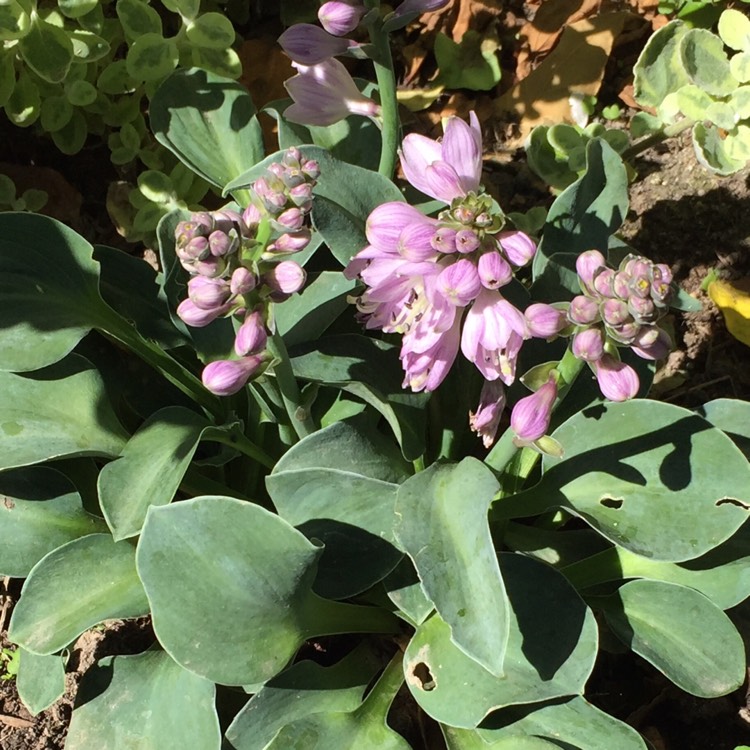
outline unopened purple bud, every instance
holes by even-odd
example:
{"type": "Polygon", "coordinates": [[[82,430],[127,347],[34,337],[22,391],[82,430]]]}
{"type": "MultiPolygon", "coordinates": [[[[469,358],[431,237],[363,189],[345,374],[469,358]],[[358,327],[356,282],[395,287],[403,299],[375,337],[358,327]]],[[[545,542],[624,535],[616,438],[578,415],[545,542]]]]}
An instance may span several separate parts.
{"type": "Polygon", "coordinates": [[[654,302],[649,298],[644,299],[638,296],[631,296],[628,301],[628,307],[629,311],[635,320],[639,323],[650,323],[656,318],[656,308],[654,302]]]}
{"type": "Polygon", "coordinates": [[[433,233],[433,225],[426,222],[416,222],[406,225],[398,236],[397,249],[400,255],[406,259],[418,262],[423,260],[434,259],[435,251],[432,245],[433,233]]]}
{"type": "Polygon", "coordinates": [[[476,217],[475,222],[476,226],[483,228],[489,227],[493,224],[494,220],[490,214],[486,212],[482,212],[476,217]]]}
{"type": "Polygon", "coordinates": [[[456,252],[456,237],[457,233],[454,229],[447,227],[440,227],[435,232],[432,238],[431,243],[433,249],[440,253],[449,254],[456,252]]]}
{"type": "Polygon", "coordinates": [[[511,267],[508,263],[497,250],[493,250],[480,255],[478,262],[478,273],[483,286],[488,289],[495,290],[510,283],[513,277],[513,272],[511,267]]]}
{"type": "Polygon", "coordinates": [[[211,254],[217,257],[222,257],[233,253],[237,248],[239,244],[236,236],[231,236],[222,231],[215,231],[208,237],[211,254]]]}
{"type": "Polygon", "coordinates": [[[493,444],[506,402],[504,385],[500,379],[492,381],[485,381],[481,391],[479,404],[477,410],[469,415],[470,429],[482,437],[484,447],[488,448],[493,444]]]}
{"type": "Polygon", "coordinates": [[[282,229],[294,232],[299,230],[303,227],[305,219],[305,215],[299,208],[295,207],[286,210],[276,217],[275,221],[282,229]]]}
{"type": "Polygon", "coordinates": [[[301,163],[302,155],[301,151],[295,146],[290,146],[285,152],[282,157],[282,163],[287,167],[292,167],[299,168],[301,163]]]}
{"type": "Polygon", "coordinates": [[[586,329],[574,335],[571,346],[572,352],[576,358],[589,362],[594,362],[601,358],[604,352],[604,336],[602,332],[599,328],[595,327],[586,329]]]}
{"type": "Polygon", "coordinates": [[[455,238],[456,249],[459,253],[466,254],[472,253],[479,246],[480,242],[475,232],[474,231],[467,229],[457,231],[455,238]]]}
{"type": "Polygon", "coordinates": [[[643,326],[634,339],[631,347],[635,354],[642,358],[650,360],[657,360],[665,358],[672,349],[672,342],[668,333],[654,324],[654,326],[643,326]]]}
{"type": "Polygon", "coordinates": [[[214,229],[214,221],[211,214],[208,212],[196,212],[191,215],[190,222],[200,228],[199,232],[207,234],[214,229]]]}
{"type": "Polygon", "coordinates": [[[460,205],[453,210],[453,217],[462,224],[473,224],[476,214],[474,210],[468,206],[460,205]]]}
{"type": "Polygon", "coordinates": [[[224,279],[216,278],[210,278],[203,276],[195,276],[188,281],[188,298],[199,308],[210,311],[216,309],[226,303],[230,295],[229,285],[224,279]]]}
{"type": "Polygon", "coordinates": [[[576,269],[584,291],[589,291],[593,290],[594,276],[599,269],[606,267],[606,262],[602,253],[597,250],[590,250],[584,252],[579,255],[576,261],[576,269]]]}
{"type": "Polygon", "coordinates": [[[299,166],[295,167],[287,166],[284,171],[281,178],[284,185],[287,189],[290,189],[306,183],[306,177],[302,172],[299,166]]]}
{"type": "Polygon", "coordinates": [[[241,357],[260,352],[266,347],[267,335],[264,319],[260,312],[256,310],[248,315],[238,330],[235,339],[234,349],[237,355],[241,357]]]}
{"type": "Polygon", "coordinates": [[[226,208],[213,212],[211,215],[214,221],[215,228],[228,232],[235,228],[241,221],[241,215],[235,210],[226,208]]]}
{"type": "Polygon", "coordinates": [[[641,327],[641,324],[631,319],[618,326],[608,327],[607,330],[610,337],[621,344],[630,345],[638,333],[641,327]]]}
{"type": "Polygon", "coordinates": [[[652,271],[652,277],[655,281],[659,281],[668,284],[672,282],[673,277],[672,272],[669,266],[665,264],[654,264],[652,271]]]}
{"type": "Polygon", "coordinates": [[[356,29],[367,10],[365,6],[359,3],[345,2],[341,0],[332,0],[323,4],[318,11],[318,19],[325,30],[330,34],[337,36],[344,36],[356,29]]]}
{"type": "Polygon", "coordinates": [[[264,280],[269,287],[274,292],[279,292],[284,295],[292,294],[300,290],[304,285],[306,277],[304,269],[295,261],[287,260],[275,264],[264,276],[264,280]]]}
{"type": "Polygon", "coordinates": [[[233,295],[240,295],[245,294],[253,290],[257,284],[257,277],[247,268],[240,265],[232,274],[230,281],[230,290],[233,295]]]}
{"type": "Polygon", "coordinates": [[[627,304],[621,300],[617,299],[606,299],[600,306],[600,311],[602,318],[606,324],[615,327],[627,322],[630,316],[627,304]]]}
{"type": "Polygon", "coordinates": [[[346,52],[350,45],[349,40],[333,36],[323,29],[313,24],[301,23],[289,27],[277,40],[286,54],[295,62],[308,66],[314,65],[346,52]]]}
{"type": "Polygon", "coordinates": [[[615,296],[616,296],[622,299],[627,299],[630,295],[631,291],[629,286],[630,278],[626,273],[621,271],[616,273],[613,278],[613,289],[615,296]]]}
{"type": "Polygon", "coordinates": [[[539,338],[550,339],[556,336],[561,330],[567,326],[567,321],[565,313],[557,308],[551,305],[543,303],[535,303],[526,308],[524,313],[529,331],[533,337],[539,338]]]}
{"type": "Polygon", "coordinates": [[[441,271],[436,282],[436,288],[445,299],[454,306],[463,307],[476,298],[482,287],[477,270],[473,263],[467,259],[460,259],[441,271]]]}
{"type": "Polygon", "coordinates": [[[532,239],[524,233],[519,231],[509,231],[500,233],[498,239],[502,249],[507,259],[514,265],[518,267],[522,267],[532,260],[536,252],[536,245],[532,239]]]}
{"type": "Polygon", "coordinates": [[[589,297],[582,295],[578,295],[571,301],[568,313],[568,319],[573,323],[577,325],[588,325],[595,322],[599,319],[599,307],[596,301],[589,297]]]}
{"type": "Polygon", "coordinates": [[[310,229],[304,228],[296,232],[282,234],[267,247],[267,252],[272,253],[292,253],[297,252],[303,249],[309,244],[311,237],[310,229]]]}
{"type": "Polygon", "coordinates": [[[309,179],[313,181],[317,180],[320,175],[320,170],[319,163],[315,160],[306,160],[301,166],[302,171],[309,179]]]}
{"type": "Polygon", "coordinates": [[[609,268],[600,268],[595,274],[593,284],[594,289],[596,293],[605,298],[615,298],[614,283],[615,272],[609,268]]]}
{"type": "Polygon", "coordinates": [[[294,205],[300,208],[305,212],[309,211],[312,205],[312,197],[313,199],[312,186],[308,183],[303,183],[291,188],[290,189],[288,195],[294,205]]]}
{"type": "Polygon", "coordinates": [[[638,375],[632,367],[616,359],[611,354],[604,354],[600,359],[593,363],[594,369],[601,392],[608,400],[619,402],[631,399],[638,393],[639,381],[638,375]]]}
{"type": "Polygon", "coordinates": [[[189,298],[182,301],[178,306],[176,311],[181,320],[191,327],[200,328],[206,326],[222,315],[229,311],[231,307],[231,303],[207,310],[199,307],[189,298]]]}
{"type": "Polygon", "coordinates": [[[242,214],[242,225],[247,228],[249,234],[254,235],[257,228],[263,217],[259,208],[255,204],[251,203],[244,210],[242,214]]]}
{"type": "Polygon", "coordinates": [[[652,299],[658,307],[665,307],[667,304],[672,292],[671,286],[669,282],[662,280],[654,281],[651,285],[651,297],[652,299]]]}
{"type": "Polygon", "coordinates": [[[259,369],[265,360],[263,355],[254,355],[237,360],[223,360],[212,362],[205,367],[202,374],[202,382],[207,389],[216,395],[223,396],[228,396],[238,392],[259,369]]]}
{"type": "Polygon", "coordinates": [[[628,255],[621,264],[622,270],[632,277],[642,276],[648,278],[651,276],[652,268],[653,264],[645,258],[638,256],[628,255]]]}
{"type": "Polygon", "coordinates": [[[210,248],[208,238],[201,236],[197,236],[189,240],[184,246],[177,245],[176,252],[180,260],[188,263],[192,261],[206,259],[210,254],[210,248]]]}
{"type": "Polygon", "coordinates": [[[545,435],[549,427],[553,405],[557,397],[557,385],[554,377],[553,376],[533,394],[518,401],[513,408],[510,419],[511,427],[521,443],[531,443],[545,435]]]}
{"type": "MultiPolygon", "coordinates": [[[[204,259],[192,262],[188,268],[193,273],[210,278],[215,278],[220,276],[226,271],[226,262],[223,258],[215,257],[210,255],[204,259]]],[[[183,262],[183,266],[187,266],[183,262]]]]}

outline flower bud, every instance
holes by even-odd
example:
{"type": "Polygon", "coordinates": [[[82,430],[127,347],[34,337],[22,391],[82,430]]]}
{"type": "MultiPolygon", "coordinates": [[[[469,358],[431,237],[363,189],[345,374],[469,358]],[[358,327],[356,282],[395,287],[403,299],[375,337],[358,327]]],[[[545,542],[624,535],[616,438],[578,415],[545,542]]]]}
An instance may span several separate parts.
{"type": "Polygon", "coordinates": [[[641,324],[652,322],[656,316],[656,310],[654,302],[649,298],[642,298],[638,296],[633,296],[628,299],[628,309],[635,321],[641,324]]]}
{"type": "Polygon", "coordinates": [[[605,323],[613,327],[618,326],[628,321],[630,316],[627,304],[621,300],[617,299],[606,299],[600,306],[600,314],[605,323]]]}
{"type": "Polygon", "coordinates": [[[534,303],[527,308],[524,313],[529,331],[533,337],[539,338],[550,339],[556,336],[567,325],[567,321],[565,313],[552,305],[541,303],[534,303]]]}
{"type": "Polygon", "coordinates": [[[456,244],[457,231],[449,227],[439,227],[435,232],[431,240],[431,244],[434,250],[440,253],[447,254],[455,253],[457,249],[456,244]]]}
{"type": "Polygon", "coordinates": [[[222,257],[231,254],[237,250],[239,243],[235,230],[232,230],[231,235],[218,230],[211,233],[208,238],[210,250],[212,255],[218,257],[222,257]]]}
{"type": "Polygon", "coordinates": [[[359,24],[367,9],[363,4],[348,2],[341,0],[332,0],[323,4],[318,11],[318,18],[325,31],[335,36],[344,36],[352,32],[359,24]]]}
{"type": "Polygon", "coordinates": [[[524,233],[519,231],[508,231],[500,233],[499,238],[500,245],[507,259],[514,265],[518,267],[522,267],[532,260],[536,252],[536,245],[532,239],[524,233]]]}
{"type": "Polygon", "coordinates": [[[244,236],[254,237],[258,226],[263,218],[260,210],[255,204],[251,203],[244,209],[241,217],[242,219],[242,226],[247,230],[242,232],[244,236]]]}
{"type": "Polygon", "coordinates": [[[257,277],[247,268],[240,265],[232,274],[230,281],[230,290],[233,295],[240,295],[245,294],[253,290],[257,284],[257,277]]]}
{"type": "Polygon", "coordinates": [[[594,327],[579,332],[573,336],[571,347],[572,352],[576,358],[589,362],[594,362],[601,358],[604,352],[604,335],[600,328],[594,327]]]}
{"type": "Polygon", "coordinates": [[[318,162],[315,160],[307,160],[301,163],[301,167],[302,171],[309,179],[313,181],[317,180],[320,175],[320,168],[318,162]]]}
{"type": "Polygon", "coordinates": [[[593,287],[595,293],[607,299],[611,299],[615,298],[614,283],[615,272],[609,268],[601,268],[594,274],[593,287]]]}
{"type": "Polygon", "coordinates": [[[476,250],[480,243],[479,239],[474,231],[467,229],[457,231],[455,238],[456,249],[459,253],[468,254],[476,250]]]}
{"type": "Polygon", "coordinates": [[[293,204],[305,212],[308,212],[312,206],[312,197],[313,199],[312,186],[306,182],[290,188],[288,195],[293,204]]]}
{"type": "Polygon", "coordinates": [[[628,365],[616,359],[611,355],[606,353],[593,364],[599,387],[603,395],[609,400],[619,402],[631,399],[637,394],[639,387],[639,379],[635,370],[628,365]]]}
{"type": "Polygon", "coordinates": [[[599,320],[599,307],[596,301],[589,297],[582,295],[578,295],[571,301],[568,313],[568,319],[573,323],[577,325],[589,325],[599,320]]]}
{"type": "Polygon", "coordinates": [[[182,301],[178,306],[176,311],[181,320],[191,327],[199,328],[207,326],[216,319],[228,312],[231,307],[231,303],[226,304],[212,309],[204,309],[197,306],[192,300],[188,298],[182,301]]]}
{"type": "Polygon", "coordinates": [[[463,307],[476,298],[482,287],[476,267],[470,260],[462,258],[441,271],[436,282],[437,291],[451,304],[458,307],[463,307]]]}
{"type": "Polygon", "coordinates": [[[188,298],[199,308],[210,311],[221,306],[226,303],[230,295],[230,291],[228,283],[224,279],[214,278],[210,278],[203,276],[195,276],[188,281],[188,298]]]}
{"type": "Polygon", "coordinates": [[[275,264],[264,276],[264,281],[273,292],[279,292],[283,295],[289,295],[298,291],[304,286],[306,275],[304,270],[296,261],[286,260],[275,264]]]}
{"type": "Polygon", "coordinates": [[[579,255],[576,261],[576,268],[583,291],[593,291],[594,276],[599,269],[606,267],[606,261],[602,253],[597,250],[591,250],[583,252],[579,255]]]}
{"type": "Polygon", "coordinates": [[[258,370],[266,359],[260,355],[254,355],[237,360],[221,360],[210,363],[204,369],[202,375],[202,382],[207,389],[216,395],[227,396],[237,393],[258,370]]]}
{"type": "Polygon", "coordinates": [[[615,296],[616,296],[622,299],[627,299],[631,294],[631,290],[629,284],[631,280],[630,276],[621,271],[616,273],[615,274],[613,280],[613,289],[615,296]]]}
{"type": "Polygon", "coordinates": [[[669,353],[672,348],[672,342],[667,332],[657,326],[643,326],[634,339],[631,347],[635,354],[644,359],[653,360],[659,360],[665,358],[669,353]]]}
{"type": "Polygon", "coordinates": [[[302,229],[305,219],[305,214],[297,207],[285,209],[275,220],[275,223],[283,230],[294,232],[302,229]]]}
{"type": "Polygon", "coordinates": [[[184,266],[196,260],[202,260],[206,258],[210,255],[210,248],[208,238],[201,236],[196,236],[191,239],[182,245],[178,243],[176,246],[176,254],[184,266]]]}
{"type": "Polygon", "coordinates": [[[267,247],[267,251],[272,257],[274,253],[280,254],[283,253],[292,253],[297,252],[303,249],[309,244],[311,237],[310,229],[304,228],[296,232],[282,234],[267,247]]]}
{"type": "Polygon", "coordinates": [[[553,405],[557,397],[557,386],[555,378],[551,376],[549,380],[534,393],[518,401],[513,408],[510,420],[511,426],[520,443],[531,443],[545,435],[549,427],[553,405]]]}
{"type": "Polygon", "coordinates": [[[513,272],[511,267],[508,263],[497,250],[493,250],[480,255],[477,265],[479,276],[483,286],[488,289],[495,290],[510,283],[513,277],[513,272]]]}
{"type": "Polygon", "coordinates": [[[339,38],[330,34],[316,25],[305,23],[301,23],[291,26],[279,36],[278,41],[285,53],[295,62],[307,66],[316,65],[347,51],[350,45],[350,40],[339,38]]]}
{"type": "Polygon", "coordinates": [[[260,352],[265,348],[267,339],[267,334],[263,317],[260,312],[256,310],[246,316],[244,321],[238,330],[235,339],[234,348],[237,355],[241,357],[260,352]]]}

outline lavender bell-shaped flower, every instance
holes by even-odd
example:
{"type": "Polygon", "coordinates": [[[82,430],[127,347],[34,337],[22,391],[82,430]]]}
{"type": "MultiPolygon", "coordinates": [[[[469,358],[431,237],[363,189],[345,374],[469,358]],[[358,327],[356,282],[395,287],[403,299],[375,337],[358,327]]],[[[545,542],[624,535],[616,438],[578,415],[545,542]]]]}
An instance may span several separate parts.
{"type": "Polygon", "coordinates": [[[315,65],[335,56],[345,53],[352,43],[348,40],[332,35],[314,24],[301,23],[291,26],[279,36],[278,41],[285,53],[296,63],[308,66],[315,65]]]}
{"type": "Polygon", "coordinates": [[[632,367],[616,359],[612,355],[604,353],[593,365],[600,390],[607,399],[617,402],[625,401],[635,397],[640,386],[638,374],[632,367]]]}

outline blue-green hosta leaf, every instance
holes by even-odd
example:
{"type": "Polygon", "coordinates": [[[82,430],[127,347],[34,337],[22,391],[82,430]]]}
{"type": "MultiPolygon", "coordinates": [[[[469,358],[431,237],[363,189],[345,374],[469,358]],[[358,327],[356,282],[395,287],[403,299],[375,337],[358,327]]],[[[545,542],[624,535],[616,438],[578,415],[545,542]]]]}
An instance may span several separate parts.
{"type": "Polygon", "coordinates": [[[741,399],[719,398],[708,402],[698,409],[698,413],[715,426],[727,434],[750,460],[750,403],[741,399]]]}
{"type": "Polygon", "coordinates": [[[727,694],[739,687],[745,679],[745,652],[742,639],[729,618],[707,598],[691,588],[671,583],[643,579],[626,583],[605,601],[604,612],[608,623],[617,636],[634,651],[652,664],[683,690],[700,697],[711,698],[727,694]]]}
{"type": "Polygon", "coordinates": [[[21,596],[14,609],[9,628],[9,638],[29,651],[42,655],[55,653],[65,647],[87,629],[105,620],[145,615],[149,612],[148,602],[135,568],[135,548],[128,542],[114,542],[109,534],[92,534],[67,543],[45,556],[31,571],[24,585],[21,596]]]}
{"type": "Polygon", "coordinates": [[[269,493],[281,517],[300,530],[310,539],[318,539],[326,545],[320,559],[315,589],[321,595],[337,599],[353,596],[371,587],[389,573],[402,557],[402,553],[394,546],[395,502],[399,481],[403,481],[408,471],[400,455],[394,455],[393,447],[376,434],[347,423],[336,423],[304,439],[285,454],[266,481],[269,493]]]}
{"type": "Polygon", "coordinates": [[[304,641],[314,635],[344,632],[381,632],[394,626],[392,618],[379,610],[334,602],[318,597],[310,591],[320,550],[279,516],[250,503],[221,496],[206,496],[149,509],[138,546],[137,567],[150,601],[154,628],[161,644],[179,664],[201,676],[226,685],[261,684],[282,671],[304,641]]]}
{"type": "Polygon", "coordinates": [[[449,627],[436,613],[420,626],[406,650],[404,666],[408,688],[420,706],[437,721],[461,728],[474,728],[492,711],[503,707],[582,693],[586,681],[593,667],[597,649],[597,629],[592,613],[562,576],[547,565],[519,555],[504,553],[498,557],[510,604],[510,634],[505,660],[505,675],[501,678],[493,675],[452,644],[449,627]]]}
{"type": "Polygon", "coordinates": [[[20,699],[33,716],[45,710],[60,698],[65,690],[65,667],[63,658],[60,654],[38,655],[21,648],[16,684],[20,699]]]}
{"type": "MultiPolygon", "coordinates": [[[[504,709],[492,714],[477,732],[489,745],[488,750],[495,750],[495,743],[505,738],[522,736],[546,738],[554,743],[554,747],[574,747],[583,750],[646,750],[646,743],[635,730],[589,703],[583,697],[577,696],[570,699],[553,701],[545,704],[529,706],[517,706],[504,709]]],[[[514,750],[509,745],[508,750],[514,750]]]]}
{"type": "Polygon", "coordinates": [[[32,375],[18,375],[10,373],[0,373],[0,469],[24,466],[63,456],[97,456],[112,457],[119,455],[127,436],[111,409],[99,373],[84,359],[74,354],[66,359],[32,375]]]}
{"type": "Polygon", "coordinates": [[[107,657],[88,670],[81,685],[72,717],[66,743],[67,750],[101,750],[105,748],[131,748],[139,750],[164,750],[168,748],[193,748],[203,750],[220,750],[221,734],[215,707],[215,685],[178,666],[164,651],[151,650],[137,655],[107,657]]]}
{"type": "Polygon", "coordinates": [[[176,155],[183,163],[212,184],[222,189],[261,160],[264,152],[261,129],[257,119],[255,107],[249,94],[239,83],[216,74],[195,68],[177,71],[164,81],[151,99],[150,108],[151,127],[158,141],[176,155]]]}
{"type": "Polygon", "coordinates": [[[64,475],[51,468],[35,466],[9,470],[0,474],[0,495],[3,499],[0,508],[0,575],[16,577],[26,577],[37,562],[54,549],[74,539],[94,533],[106,531],[106,526],[101,519],[89,514],[83,509],[80,496],[71,483],[64,475]]]}
{"type": "Polygon", "coordinates": [[[307,716],[323,712],[353,712],[360,706],[364,693],[380,665],[372,652],[366,647],[360,646],[334,665],[326,668],[307,660],[296,663],[264,685],[237,714],[226,733],[226,738],[234,750],[264,750],[281,728],[307,716]]]}
{"type": "MultiPolygon", "coordinates": [[[[540,737],[516,734],[510,734],[490,742],[485,741],[479,730],[461,729],[442,724],[440,726],[448,750],[559,750],[560,745],[555,742],[540,737]]],[[[568,745],[565,750],[580,750],[577,746],[568,745]]]]}
{"type": "Polygon", "coordinates": [[[73,45],[68,35],[63,29],[45,22],[35,12],[32,16],[31,25],[27,33],[20,39],[18,48],[25,62],[36,74],[49,83],[59,83],[64,80],[73,61],[73,45]]]}
{"type": "Polygon", "coordinates": [[[127,442],[119,458],[103,467],[98,477],[98,489],[102,510],[116,541],[137,535],[141,530],[149,507],[168,504],[173,498],[189,466],[203,432],[210,424],[204,417],[183,407],[164,407],[152,415],[127,442]]]}
{"type": "Polygon", "coordinates": [[[396,514],[400,521],[396,531],[400,543],[414,563],[426,594],[451,630],[451,639],[456,646],[494,675],[502,676],[510,625],[507,597],[487,519],[487,511],[500,485],[492,472],[481,462],[471,457],[458,464],[436,464],[410,478],[398,490],[396,514]]]}
{"type": "Polygon", "coordinates": [[[641,106],[658,108],[668,94],[675,92],[690,81],[680,56],[680,42],[690,28],[680,21],[672,21],[660,29],[650,37],[634,67],[634,97],[641,106]]]}
{"type": "Polygon", "coordinates": [[[533,515],[547,507],[559,505],[568,508],[610,541],[635,553],[656,560],[679,562],[699,557],[731,537],[746,520],[750,503],[750,465],[729,437],[693,412],[670,404],[636,399],[623,403],[608,403],[585,409],[562,424],[553,434],[566,450],[562,461],[545,460],[542,481],[526,492],[496,502],[493,513],[515,517],[533,515]]]}

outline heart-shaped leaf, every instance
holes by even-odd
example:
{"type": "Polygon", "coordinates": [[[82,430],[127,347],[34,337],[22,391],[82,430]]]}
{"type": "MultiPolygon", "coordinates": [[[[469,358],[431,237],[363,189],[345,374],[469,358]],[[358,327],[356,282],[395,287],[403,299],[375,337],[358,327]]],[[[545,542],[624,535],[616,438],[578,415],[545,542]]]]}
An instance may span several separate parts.
{"type": "Polygon", "coordinates": [[[65,667],[63,657],[57,654],[45,655],[40,655],[21,649],[18,670],[16,677],[16,685],[20,699],[33,716],[45,710],[60,698],[65,690],[65,667]]]}

